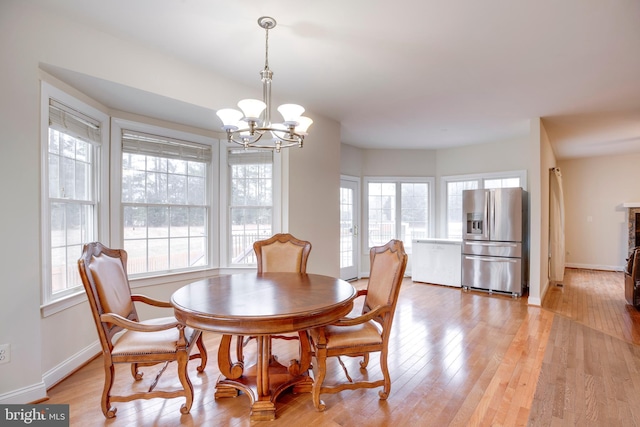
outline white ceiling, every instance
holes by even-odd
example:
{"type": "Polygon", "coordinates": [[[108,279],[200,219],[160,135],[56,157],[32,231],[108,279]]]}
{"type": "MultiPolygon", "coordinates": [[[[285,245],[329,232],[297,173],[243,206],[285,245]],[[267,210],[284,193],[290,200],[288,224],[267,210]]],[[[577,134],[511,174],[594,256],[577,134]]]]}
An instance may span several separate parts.
{"type": "MultiPolygon", "coordinates": [[[[362,0],[279,0],[133,0],[32,0],[46,7],[52,7],[103,31],[196,64],[243,85],[261,87],[258,73],[264,65],[264,32],[256,23],[261,15],[273,16],[279,23],[269,36],[269,66],[274,72],[273,91],[317,113],[341,122],[342,142],[359,147],[380,148],[441,148],[508,139],[529,133],[529,118],[542,117],[558,158],[640,152],[640,0],[406,0],[384,1],[362,0]]],[[[218,128],[209,110],[53,67],[49,71],[111,107],[209,129],[218,128]]]]}

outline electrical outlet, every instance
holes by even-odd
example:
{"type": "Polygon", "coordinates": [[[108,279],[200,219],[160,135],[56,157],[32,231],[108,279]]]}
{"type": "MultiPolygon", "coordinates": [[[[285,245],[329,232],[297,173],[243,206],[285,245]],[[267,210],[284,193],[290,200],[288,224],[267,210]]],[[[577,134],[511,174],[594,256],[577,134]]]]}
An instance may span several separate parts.
{"type": "Polygon", "coordinates": [[[10,344],[1,344],[0,347],[0,364],[9,363],[11,354],[10,351],[10,344]]]}

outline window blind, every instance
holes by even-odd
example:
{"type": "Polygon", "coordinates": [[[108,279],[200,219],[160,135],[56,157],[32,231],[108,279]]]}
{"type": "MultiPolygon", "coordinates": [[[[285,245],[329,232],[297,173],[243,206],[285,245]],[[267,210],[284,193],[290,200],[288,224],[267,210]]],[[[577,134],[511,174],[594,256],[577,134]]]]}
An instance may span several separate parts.
{"type": "Polygon", "coordinates": [[[122,130],[122,152],[139,154],[191,161],[210,162],[212,158],[212,150],[210,146],[167,137],[126,130],[122,130]]]}
{"type": "Polygon", "coordinates": [[[49,126],[59,131],[83,140],[97,144],[101,143],[101,130],[99,121],[88,116],[51,98],[49,99],[49,126]]]}
{"type": "Polygon", "coordinates": [[[230,150],[228,154],[228,163],[231,167],[233,165],[252,164],[269,164],[273,163],[273,151],[269,150],[230,150]]]}

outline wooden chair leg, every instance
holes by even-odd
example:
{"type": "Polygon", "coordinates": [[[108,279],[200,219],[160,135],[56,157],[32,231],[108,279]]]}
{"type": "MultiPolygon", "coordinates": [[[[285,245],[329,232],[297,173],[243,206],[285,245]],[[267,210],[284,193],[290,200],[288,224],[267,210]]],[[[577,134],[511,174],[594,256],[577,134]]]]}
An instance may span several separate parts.
{"type": "Polygon", "coordinates": [[[380,351],[380,366],[384,379],[384,385],[383,390],[379,391],[379,396],[381,400],[386,400],[389,395],[391,386],[391,381],[389,371],[388,372],[387,356],[385,351],[380,351]]]}
{"type": "Polygon", "coordinates": [[[193,402],[194,393],[193,386],[188,375],[187,368],[189,356],[185,350],[183,349],[177,351],[178,375],[180,382],[184,389],[186,399],[185,404],[181,405],[180,412],[183,414],[188,414],[192,406],[193,402]]]}
{"type": "Polygon", "coordinates": [[[320,394],[323,382],[326,375],[326,349],[320,348],[316,348],[316,362],[317,366],[315,372],[315,376],[313,385],[312,390],[312,400],[315,407],[317,411],[324,411],[325,407],[326,407],[323,401],[320,400],[320,394]]]}
{"type": "Polygon", "coordinates": [[[134,379],[137,381],[141,380],[143,376],[143,374],[139,369],[139,364],[137,363],[132,363],[131,366],[131,373],[134,379]]]}
{"type": "Polygon", "coordinates": [[[208,357],[206,349],[204,345],[203,339],[203,335],[201,332],[196,341],[196,345],[197,345],[201,362],[197,369],[198,372],[204,372],[207,363],[208,357]]]}
{"type": "Polygon", "coordinates": [[[363,359],[360,363],[361,370],[362,369],[366,369],[368,365],[369,361],[369,353],[364,353],[363,355],[363,359]]]}
{"type": "Polygon", "coordinates": [[[106,418],[111,418],[115,417],[116,412],[118,408],[111,407],[110,396],[111,389],[113,385],[114,380],[115,370],[113,364],[105,365],[105,380],[101,402],[102,411],[106,418]]]}

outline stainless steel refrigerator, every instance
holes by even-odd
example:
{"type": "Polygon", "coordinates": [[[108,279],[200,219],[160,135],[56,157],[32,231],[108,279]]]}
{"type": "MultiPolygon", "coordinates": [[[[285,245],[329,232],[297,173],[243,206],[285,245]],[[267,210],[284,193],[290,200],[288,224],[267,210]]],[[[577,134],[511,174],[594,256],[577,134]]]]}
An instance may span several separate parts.
{"type": "Polygon", "coordinates": [[[526,193],[520,188],[467,190],[463,191],[462,287],[466,289],[471,288],[510,294],[515,297],[522,295],[527,286],[528,270],[526,228],[526,193]]]}

